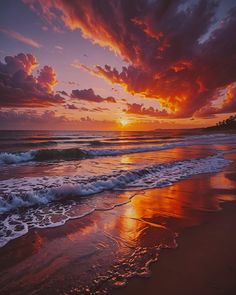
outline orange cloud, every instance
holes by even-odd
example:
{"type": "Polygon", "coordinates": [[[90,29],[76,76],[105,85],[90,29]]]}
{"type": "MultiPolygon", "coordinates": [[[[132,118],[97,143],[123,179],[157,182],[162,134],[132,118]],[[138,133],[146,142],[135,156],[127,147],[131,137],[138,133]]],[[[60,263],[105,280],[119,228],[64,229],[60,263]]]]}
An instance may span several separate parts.
{"type": "Polygon", "coordinates": [[[37,82],[44,88],[49,92],[52,92],[54,87],[57,83],[58,82],[56,78],[56,73],[52,67],[48,66],[44,66],[42,70],[41,68],[38,78],[37,76],[37,82]]]}

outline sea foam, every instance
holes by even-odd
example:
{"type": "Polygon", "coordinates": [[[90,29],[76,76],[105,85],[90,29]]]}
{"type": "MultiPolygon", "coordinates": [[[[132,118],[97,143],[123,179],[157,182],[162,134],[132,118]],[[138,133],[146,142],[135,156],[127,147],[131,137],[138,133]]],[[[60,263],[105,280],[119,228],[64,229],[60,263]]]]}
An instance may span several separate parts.
{"type": "Polygon", "coordinates": [[[184,179],[196,174],[217,172],[230,163],[230,161],[224,158],[223,152],[216,153],[216,155],[204,158],[172,162],[172,163],[149,166],[144,168],[127,171],[121,170],[108,175],[102,175],[94,177],[70,176],[64,176],[32,177],[0,181],[0,247],[12,240],[28,232],[29,228],[39,228],[60,226],[70,219],[80,218],[97,210],[110,210],[126,203],[134,196],[136,191],[152,188],[168,186],[182,179],[184,179]],[[126,200],[115,199],[109,200],[109,207],[104,208],[101,201],[98,206],[92,202],[95,197],[86,198],[85,206],[77,203],[82,197],[104,192],[111,190],[116,191],[123,190],[133,192],[126,200]],[[22,215],[20,208],[25,208],[22,215]],[[92,205],[87,206],[89,199],[92,205]],[[62,203],[56,201],[64,199],[62,203]],[[20,192],[18,188],[22,188],[20,192]],[[53,218],[57,216],[56,220],[53,218]]]}
{"type": "Polygon", "coordinates": [[[202,173],[216,172],[229,163],[229,160],[224,159],[223,154],[219,153],[216,155],[205,158],[180,161],[164,164],[159,164],[146,167],[141,169],[128,170],[120,170],[107,175],[101,175],[93,177],[71,176],[62,176],[34,177],[11,179],[0,182],[1,191],[0,192],[0,213],[2,213],[16,208],[27,207],[34,205],[46,204],[53,201],[69,196],[86,196],[96,194],[107,190],[135,188],[143,189],[153,187],[160,187],[170,185],[179,180],[195,174],[202,173]]]}

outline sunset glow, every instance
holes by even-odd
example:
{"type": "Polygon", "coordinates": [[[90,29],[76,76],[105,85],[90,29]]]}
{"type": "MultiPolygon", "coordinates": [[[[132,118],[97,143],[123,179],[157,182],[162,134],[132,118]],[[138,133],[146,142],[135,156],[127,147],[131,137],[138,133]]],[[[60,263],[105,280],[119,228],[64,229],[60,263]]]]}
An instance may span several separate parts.
{"type": "Polygon", "coordinates": [[[126,126],[130,123],[129,122],[127,118],[120,118],[119,122],[120,122],[121,125],[125,127],[126,126]]]}
{"type": "Polygon", "coordinates": [[[233,1],[193,1],[178,1],[171,3],[162,0],[154,1],[104,1],[102,5],[95,1],[74,1],[14,0],[11,5],[5,0],[1,4],[0,34],[1,38],[0,55],[0,83],[1,87],[0,114],[1,129],[118,130],[122,127],[131,130],[154,130],[160,128],[187,128],[208,126],[224,119],[236,111],[235,97],[236,93],[235,52],[235,31],[236,15],[233,1]],[[125,115],[117,120],[121,112],[125,115]],[[126,115],[130,116],[132,123],[127,119],[126,115]]]}
{"type": "Polygon", "coordinates": [[[0,295],[57,295],[61,294],[82,295],[157,295],[205,295],[236,294],[235,232],[236,220],[236,0],[0,0],[0,241],[0,295]]]}

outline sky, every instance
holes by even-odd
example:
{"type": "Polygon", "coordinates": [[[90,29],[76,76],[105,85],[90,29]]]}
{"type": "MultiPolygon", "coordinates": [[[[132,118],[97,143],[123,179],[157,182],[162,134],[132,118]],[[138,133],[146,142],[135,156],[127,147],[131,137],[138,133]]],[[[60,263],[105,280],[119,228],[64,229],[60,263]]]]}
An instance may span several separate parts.
{"type": "Polygon", "coordinates": [[[145,130],[181,128],[196,128],[212,125],[236,112],[236,0],[215,1],[211,0],[114,0],[0,0],[0,129],[101,130],[145,130]]]}

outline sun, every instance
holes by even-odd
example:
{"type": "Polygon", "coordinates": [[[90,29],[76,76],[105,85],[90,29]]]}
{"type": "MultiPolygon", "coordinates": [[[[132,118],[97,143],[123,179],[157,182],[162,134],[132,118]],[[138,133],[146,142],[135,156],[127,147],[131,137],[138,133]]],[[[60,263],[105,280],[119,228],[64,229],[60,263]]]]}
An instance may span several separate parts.
{"type": "Polygon", "coordinates": [[[119,120],[120,124],[124,127],[128,125],[129,123],[128,119],[124,118],[120,118],[119,120]]]}

